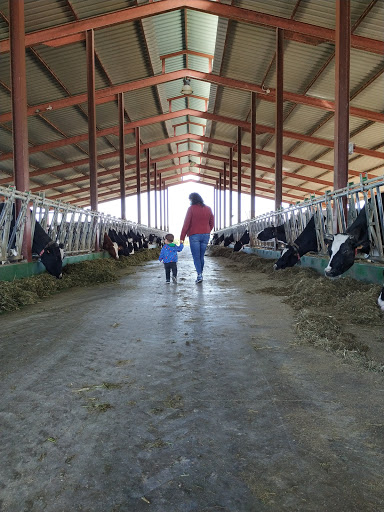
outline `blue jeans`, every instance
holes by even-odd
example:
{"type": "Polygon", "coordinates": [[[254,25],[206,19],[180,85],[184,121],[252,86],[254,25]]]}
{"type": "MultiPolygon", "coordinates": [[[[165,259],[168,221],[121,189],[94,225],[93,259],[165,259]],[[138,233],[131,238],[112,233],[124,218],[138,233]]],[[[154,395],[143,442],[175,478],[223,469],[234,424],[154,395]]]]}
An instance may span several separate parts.
{"type": "Polygon", "coordinates": [[[190,246],[191,251],[196,271],[198,275],[202,274],[204,266],[204,257],[207,245],[208,245],[210,234],[208,233],[206,234],[195,234],[189,236],[190,246]]]}

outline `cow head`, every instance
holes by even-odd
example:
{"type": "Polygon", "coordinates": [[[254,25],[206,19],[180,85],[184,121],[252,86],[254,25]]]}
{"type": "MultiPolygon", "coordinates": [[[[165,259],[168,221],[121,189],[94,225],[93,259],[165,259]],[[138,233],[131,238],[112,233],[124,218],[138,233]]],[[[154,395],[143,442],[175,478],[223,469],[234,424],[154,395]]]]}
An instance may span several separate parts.
{"type": "Polygon", "coordinates": [[[273,239],[276,235],[276,229],[273,225],[272,227],[268,227],[261,231],[257,234],[257,239],[261,240],[262,241],[267,241],[273,239]]]}
{"type": "Polygon", "coordinates": [[[328,265],[324,270],[325,276],[331,278],[338,277],[349,269],[354,264],[355,256],[359,243],[354,236],[346,234],[337,234],[335,235],[326,235],[325,240],[328,245],[328,251],[330,258],[328,265]]]}
{"type": "Polygon", "coordinates": [[[103,249],[107,251],[110,255],[112,257],[115,259],[119,259],[118,246],[117,242],[112,242],[111,238],[105,233],[104,234],[103,249]]]}
{"type": "Polygon", "coordinates": [[[292,267],[297,264],[300,260],[300,256],[298,251],[298,247],[289,244],[286,248],[282,250],[281,256],[274,265],[274,270],[284,269],[288,267],[292,267]]]}
{"type": "Polygon", "coordinates": [[[40,259],[47,271],[49,273],[59,279],[63,278],[62,277],[62,264],[64,257],[64,248],[63,244],[58,244],[54,242],[48,244],[40,254],[40,259]]]}

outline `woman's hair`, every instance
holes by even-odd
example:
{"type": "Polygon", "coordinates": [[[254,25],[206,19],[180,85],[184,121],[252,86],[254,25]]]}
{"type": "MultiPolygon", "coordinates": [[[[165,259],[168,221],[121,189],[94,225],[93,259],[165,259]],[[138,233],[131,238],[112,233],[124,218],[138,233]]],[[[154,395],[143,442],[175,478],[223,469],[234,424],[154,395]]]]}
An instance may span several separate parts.
{"type": "Polygon", "coordinates": [[[191,193],[189,196],[189,200],[191,201],[192,205],[198,205],[205,206],[204,202],[201,196],[197,193],[191,193]]]}

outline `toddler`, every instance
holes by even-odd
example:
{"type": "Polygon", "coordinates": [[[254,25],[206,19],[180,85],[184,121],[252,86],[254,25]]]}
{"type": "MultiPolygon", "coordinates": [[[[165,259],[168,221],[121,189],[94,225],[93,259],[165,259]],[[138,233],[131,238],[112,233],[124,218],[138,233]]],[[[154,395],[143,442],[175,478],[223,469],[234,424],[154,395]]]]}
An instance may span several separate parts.
{"type": "Polygon", "coordinates": [[[182,251],[184,246],[181,242],[178,247],[174,242],[174,234],[167,234],[165,237],[165,241],[164,245],[161,250],[159,257],[159,261],[164,263],[165,272],[166,276],[166,284],[170,283],[170,275],[172,269],[172,278],[174,283],[177,283],[177,267],[178,255],[177,253],[182,251]]]}

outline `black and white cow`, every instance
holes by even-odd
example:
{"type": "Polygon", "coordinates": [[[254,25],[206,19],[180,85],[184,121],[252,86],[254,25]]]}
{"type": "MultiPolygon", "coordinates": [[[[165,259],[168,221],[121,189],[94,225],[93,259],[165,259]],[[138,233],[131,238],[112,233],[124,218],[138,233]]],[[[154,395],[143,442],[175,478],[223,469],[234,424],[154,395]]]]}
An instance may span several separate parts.
{"type": "Polygon", "coordinates": [[[281,256],[276,262],[274,266],[274,270],[284,269],[288,267],[292,267],[300,261],[301,256],[309,252],[318,252],[317,240],[314,217],[312,217],[302,232],[292,244],[288,244],[286,248],[282,251],[281,256]]]}
{"type": "Polygon", "coordinates": [[[284,226],[284,224],[281,225],[268,227],[261,231],[257,234],[257,239],[258,239],[262,241],[267,241],[276,238],[279,242],[286,243],[287,241],[284,226]]]}
{"type": "MultiPolygon", "coordinates": [[[[377,301],[378,305],[384,313],[384,286],[383,286],[380,294],[377,301]]],[[[383,270],[383,274],[384,276],[384,272],[383,270]]]]}
{"type": "MultiPolygon", "coordinates": [[[[358,252],[369,254],[370,250],[370,244],[366,213],[366,209],[364,206],[360,211],[354,222],[347,228],[345,233],[341,233],[334,235],[328,235],[324,238],[328,244],[328,250],[330,257],[328,265],[324,271],[326,277],[332,278],[340,276],[348,270],[354,264],[355,258],[358,252]]],[[[384,193],[381,194],[382,202],[384,199],[384,193]]]]}
{"type": "Polygon", "coordinates": [[[250,240],[249,232],[250,231],[246,230],[238,241],[235,243],[234,248],[234,252],[237,252],[241,250],[244,245],[249,244],[250,240]]]}
{"type": "MultiPolygon", "coordinates": [[[[63,244],[58,244],[50,238],[39,223],[35,220],[34,234],[32,244],[32,253],[38,256],[45,267],[48,273],[59,279],[62,279],[62,264],[64,256],[63,244]]],[[[15,223],[14,207],[11,221],[10,234],[14,230],[15,223]]],[[[0,204],[0,214],[4,208],[4,204],[0,204]]],[[[12,247],[15,247],[14,242],[12,247]]]]}
{"type": "Polygon", "coordinates": [[[234,242],[234,238],[233,233],[228,236],[224,238],[224,247],[228,247],[230,244],[234,242]]]}

